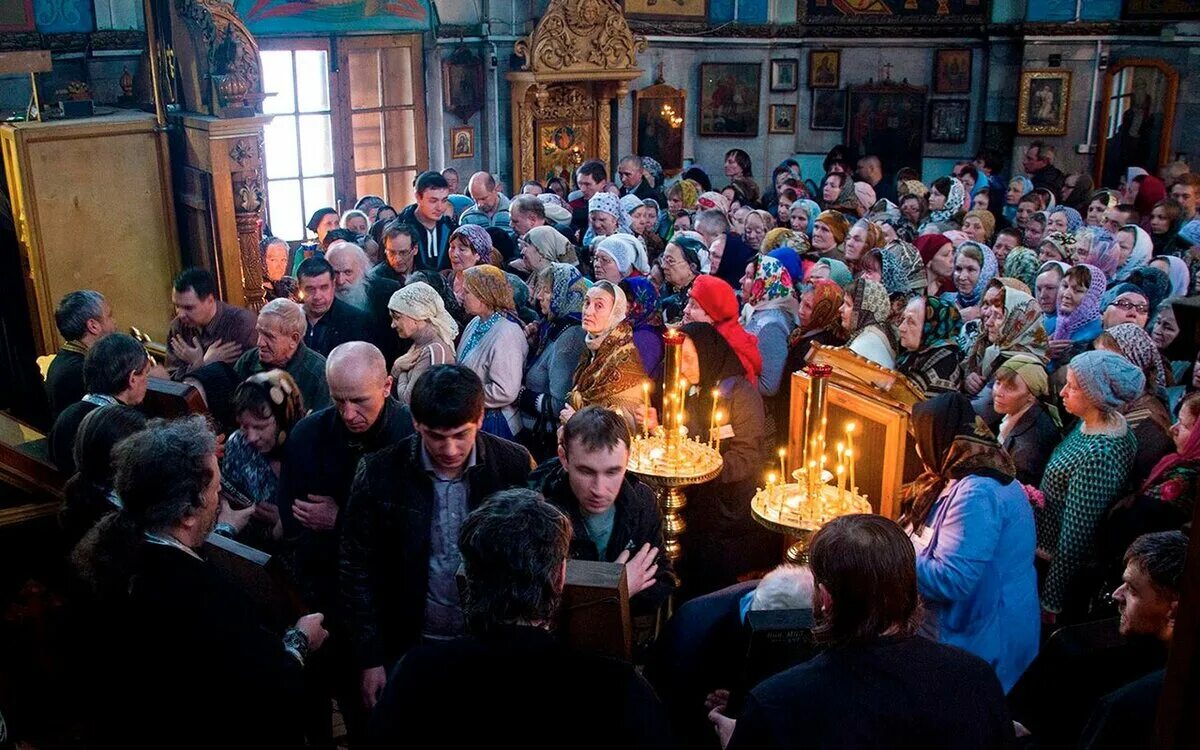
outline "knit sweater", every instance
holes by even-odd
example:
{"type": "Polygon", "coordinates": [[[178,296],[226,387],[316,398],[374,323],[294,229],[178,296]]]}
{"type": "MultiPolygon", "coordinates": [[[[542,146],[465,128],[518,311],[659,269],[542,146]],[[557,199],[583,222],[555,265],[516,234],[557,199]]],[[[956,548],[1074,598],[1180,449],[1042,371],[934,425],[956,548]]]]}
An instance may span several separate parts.
{"type": "Polygon", "coordinates": [[[474,330],[482,323],[477,316],[467,326],[463,333],[458,354],[460,364],[477,373],[483,383],[485,409],[501,409],[513,435],[521,431],[520,419],[514,403],[520,391],[524,375],[524,364],[528,350],[528,342],[521,326],[506,318],[500,320],[484,334],[476,346],[465,353],[461,350],[471,338],[474,330]]]}
{"type": "Polygon", "coordinates": [[[794,318],[783,309],[774,308],[755,311],[745,326],[746,331],[757,336],[759,352],[762,358],[763,368],[758,380],[759,392],[764,396],[773,396],[779,391],[788,352],[789,337],[796,324],[794,318]]]}
{"type": "Polygon", "coordinates": [[[1119,426],[1104,432],[1084,433],[1080,424],[1072,430],[1054,452],[1046,468],[1040,488],[1044,496],[1044,506],[1035,510],[1039,553],[1049,558],[1051,564],[1042,592],[1042,607],[1056,614],[1062,611],[1065,590],[1074,575],[1094,558],[1096,530],[1102,517],[1125,486],[1137,449],[1136,439],[1121,417],[1119,426]]]}

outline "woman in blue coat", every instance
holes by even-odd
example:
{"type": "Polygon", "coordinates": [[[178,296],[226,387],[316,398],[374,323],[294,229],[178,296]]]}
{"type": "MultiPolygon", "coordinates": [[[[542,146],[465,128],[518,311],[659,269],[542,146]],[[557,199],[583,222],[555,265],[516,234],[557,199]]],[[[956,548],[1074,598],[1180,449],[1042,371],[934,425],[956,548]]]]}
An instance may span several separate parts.
{"type": "Polygon", "coordinates": [[[1034,563],[1036,535],[1032,510],[1022,485],[1016,481],[1014,464],[962,393],[947,393],[913,406],[912,427],[918,452],[926,468],[923,474],[903,489],[901,523],[915,545],[918,588],[925,605],[926,619],[922,631],[929,637],[973,653],[991,664],[1007,693],[1038,653],[1040,618],[1034,563]]]}

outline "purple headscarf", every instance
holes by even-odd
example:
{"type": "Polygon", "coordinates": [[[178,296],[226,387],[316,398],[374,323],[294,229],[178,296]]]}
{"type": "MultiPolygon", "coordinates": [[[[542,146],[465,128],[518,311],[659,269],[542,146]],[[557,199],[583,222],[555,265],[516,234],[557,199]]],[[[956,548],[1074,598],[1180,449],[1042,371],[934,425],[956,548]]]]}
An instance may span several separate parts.
{"type": "Polygon", "coordinates": [[[1077,331],[1100,317],[1102,312],[1100,304],[1106,289],[1107,280],[1103,271],[1095,266],[1084,264],[1079,264],[1075,267],[1082,267],[1088,269],[1091,275],[1091,283],[1084,297],[1079,303],[1075,310],[1066,314],[1059,309],[1054,333],[1051,337],[1051,341],[1071,340],[1071,336],[1077,331]]]}
{"type": "Polygon", "coordinates": [[[453,240],[457,235],[463,237],[478,257],[480,262],[485,264],[490,262],[493,245],[491,239],[486,230],[481,226],[473,224],[466,224],[460,226],[452,232],[449,240],[453,240]]]}

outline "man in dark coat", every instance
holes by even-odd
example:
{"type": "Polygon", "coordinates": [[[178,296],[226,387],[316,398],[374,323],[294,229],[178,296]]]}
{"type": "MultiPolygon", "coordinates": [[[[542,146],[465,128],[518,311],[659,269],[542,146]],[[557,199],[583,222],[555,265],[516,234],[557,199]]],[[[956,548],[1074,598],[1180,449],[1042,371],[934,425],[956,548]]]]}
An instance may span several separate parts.
{"type": "Polygon", "coordinates": [[[675,586],[670,560],[663,553],[662,517],[651,489],[626,472],[630,449],[629,428],[623,416],[609,409],[591,405],[575,413],[564,427],[557,457],[540,465],[531,481],[547,500],[565,513],[572,523],[571,555],[573,559],[624,563],[626,568],[631,606],[636,614],[651,614],[664,603],[675,586]]]}
{"type": "Polygon", "coordinates": [[[449,236],[457,226],[448,199],[450,188],[445,178],[437,172],[427,171],[418,176],[415,187],[416,193],[416,203],[408,206],[401,211],[395,221],[410,227],[417,236],[417,251],[414,265],[417,270],[445,270],[450,267],[448,252],[449,236]]]}
{"type": "Polygon", "coordinates": [[[66,407],[82,398],[86,392],[84,384],[83,369],[84,358],[88,348],[101,338],[116,331],[116,325],[111,307],[99,292],[91,290],[79,290],[68,293],[61,299],[55,313],[56,326],[64,343],[50,365],[46,374],[45,384],[52,419],[56,418],[66,407]]]}
{"type": "Polygon", "coordinates": [[[464,623],[455,576],[461,561],[456,543],[465,516],[493,492],[526,484],[533,465],[529,452],[521,446],[481,432],[484,399],[482,383],[473,371],[458,365],[432,367],[417,380],[412,395],[412,412],[417,434],[365,458],[353,484],[341,528],[340,585],[343,609],[347,612],[356,668],[360,670],[362,698],[367,707],[375,705],[386,682],[388,668],[422,639],[443,640],[464,634],[464,623]]]}
{"type": "Polygon", "coordinates": [[[495,493],[464,520],[459,544],[466,579],[464,607],[471,635],[451,640],[417,645],[398,663],[372,719],[372,748],[404,747],[415,736],[436,736],[446,747],[500,747],[668,750],[674,746],[665,712],[654,693],[629,664],[575,650],[555,637],[551,631],[563,590],[570,535],[570,521],[531,490],[517,489],[495,493]]]}
{"type": "Polygon", "coordinates": [[[374,342],[374,325],[367,313],[343,301],[336,296],[335,271],[325,258],[311,258],[302,263],[299,272],[299,282],[303,297],[303,305],[308,324],[305,340],[307,347],[328,358],[330,352],[341,344],[353,341],[374,342]]]}

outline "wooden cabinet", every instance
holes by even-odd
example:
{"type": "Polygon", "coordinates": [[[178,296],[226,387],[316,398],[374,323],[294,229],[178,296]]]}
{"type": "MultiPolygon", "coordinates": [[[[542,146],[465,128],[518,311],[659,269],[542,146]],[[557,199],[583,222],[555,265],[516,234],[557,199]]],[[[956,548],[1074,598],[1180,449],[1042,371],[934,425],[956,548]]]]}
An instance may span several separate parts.
{"type": "Polygon", "coordinates": [[[62,342],[54,323],[54,309],[64,293],[81,288],[97,289],[109,300],[121,330],[134,326],[163,342],[171,319],[170,282],[180,268],[166,136],[157,130],[153,116],[143,112],[122,110],[112,114],[85,119],[38,123],[6,123],[0,126],[0,148],[19,241],[23,272],[39,354],[55,353],[62,342]]]}

